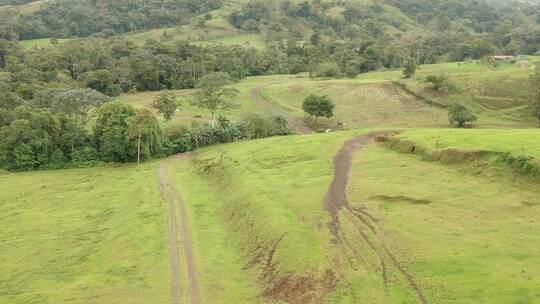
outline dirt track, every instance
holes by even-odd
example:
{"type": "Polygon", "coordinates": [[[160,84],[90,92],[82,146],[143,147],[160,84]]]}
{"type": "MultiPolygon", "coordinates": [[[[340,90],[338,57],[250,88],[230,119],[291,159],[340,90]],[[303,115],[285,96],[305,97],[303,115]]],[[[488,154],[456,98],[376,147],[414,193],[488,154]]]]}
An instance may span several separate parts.
{"type": "MultiPolygon", "coordinates": [[[[180,304],[181,293],[180,282],[180,269],[178,239],[178,231],[181,230],[184,250],[184,256],[189,284],[189,291],[191,304],[200,304],[200,293],[190,237],[189,228],[187,220],[187,213],[180,190],[169,179],[167,175],[167,162],[163,162],[158,169],[158,188],[163,197],[168,204],[169,220],[169,250],[171,269],[171,299],[173,304],[180,304]],[[175,216],[180,213],[180,220],[175,216]]],[[[173,157],[177,160],[188,156],[184,154],[173,157]]]]}
{"type": "Polygon", "coordinates": [[[264,98],[261,94],[261,87],[257,87],[250,90],[249,95],[252,100],[256,103],[258,107],[269,113],[273,115],[282,115],[287,118],[287,120],[292,128],[299,134],[308,134],[313,132],[306,124],[303,120],[298,118],[289,116],[282,108],[276,105],[264,98]]]}
{"type": "Polygon", "coordinates": [[[428,304],[427,300],[412,274],[399,262],[397,258],[390,250],[379,235],[378,221],[372,216],[365,209],[351,206],[348,201],[346,192],[351,166],[351,162],[353,153],[373,142],[375,137],[381,133],[370,133],[370,134],[359,136],[344,143],[333,159],[334,169],[334,177],[325,197],[324,203],[324,207],[331,215],[332,219],[329,228],[334,238],[334,242],[337,246],[341,246],[346,243],[355,236],[346,236],[341,228],[340,219],[341,214],[353,226],[359,237],[374,253],[379,259],[381,275],[385,286],[389,285],[387,267],[392,267],[404,277],[410,287],[414,292],[418,301],[423,304],[428,304]]]}

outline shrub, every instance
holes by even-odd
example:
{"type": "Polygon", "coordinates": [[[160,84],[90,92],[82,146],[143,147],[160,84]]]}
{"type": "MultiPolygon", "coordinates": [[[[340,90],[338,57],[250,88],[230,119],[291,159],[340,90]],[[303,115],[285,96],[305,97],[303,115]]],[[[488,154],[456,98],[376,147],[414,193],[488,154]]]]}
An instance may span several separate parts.
{"type": "Polygon", "coordinates": [[[431,74],[433,75],[428,75],[425,80],[427,82],[432,84],[431,88],[436,91],[447,92],[453,91],[455,90],[455,86],[451,83],[450,78],[449,76],[445,74],[435,75],[431,74]]]}
{"type": "Polygon", "coordinates": [[[336,63],[332,62],[326,62],[322,63],[317,67],[315,75],[318,77],[340,77],[340,69],[338,65],[336,63]]]}
{"type": "Polygon", "coordinates": [[[477,120],[477,116],[472,112],[472,110],[462,104],[456,103],[449,109],[448,118],[449,116],[449,121],[451,125],[456,125],[459,127],[464,127],[466,123],[472,123],[476,121],[477,120]]]}

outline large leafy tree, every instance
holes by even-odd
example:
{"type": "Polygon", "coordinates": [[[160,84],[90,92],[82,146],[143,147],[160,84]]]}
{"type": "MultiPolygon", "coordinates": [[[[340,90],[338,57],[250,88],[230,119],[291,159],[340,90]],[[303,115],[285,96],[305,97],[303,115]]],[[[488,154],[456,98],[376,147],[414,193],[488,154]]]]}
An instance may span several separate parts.
{"type": "Polygon", "coordinates": [[[75,118],[75,122],[82,125],[86,124],[96,108],[111,100],[110,98],[92,89],[49,89],[38,92],[34,102],[43,107],[50,108],[53,113],[62,113],[73,116],[75,118]]]}
{"type": "Polygon", "coordinates": [[[473,113],[471,109],[466,106],[459,103],[456,103],[450,107],[448,114],[450,124],[455,125],[459,127],[463,127],[467,123],[472,123],[477,121],[477,116],[473,113]]]}
{"type": "Polygon", "coordinates": [[[176,95],[173,91],[164,91],[157,96],[153,101],[152,105],[159,113],[163,115],[165,120],[170,121],[179,108],[180,104],[176,95]]]}
{"type": "Polygon", "coordinates": [[[215,116],[216,112],[228,109],[233,106],[226,98],[235,96],[237,93],[236,89],[229,87],[233,82],[229,74],[224,72],[212,72],[202,77],[197,84],[197,91],[195,95],[194,104],[197,106],[210,112],[212,121],[212,126],[215,127],[215,116]]]}
{"type": "Polygon", "coordinates": [[[125,162],[133,159],[136,154],[136,143],[128,137],[130,125],[130,120],[135,114],[135,110],[132,106],[116,102],[104,104],[98,109],[96,123],[94,129],[94,140],[98,151],[101,157],[107,161],[120,161],[125,162]]]}
{"type": "Polygon", "coordinates": [[[136,140],[137,154],[137,164],[140,163],[141,156],[148,158],[161,154],[162,134],[158,121],[155,116],[147,109],[138,109],[135,115],[130,118],[128,126],[128,133],[127,131],[128,138],[136,140]]]}
{"type": "Polygon", "coordinates": [[[317,126],[319,117],[324,117],[329,118],[333,116],[333,111],[336,105],[332,101],[330,97],[325,95],[310,94],[304,101],[302,106],[305,113],[308,115],[315,117],[315,126],[317,126]]]}
{"type": "Polygon", "coordinates": [[[50,162],[52,157],[62,158],[62,152],[58,149],[56,145],[61,134],[61,126],[59,120],[49,112],[45,110],[35,110],[26,106],[20,106],[14,112],[14,120],[10,125],[0,128],[0,160],[0,166],[14,170],[19,170],[37,168],[50,162]]]}

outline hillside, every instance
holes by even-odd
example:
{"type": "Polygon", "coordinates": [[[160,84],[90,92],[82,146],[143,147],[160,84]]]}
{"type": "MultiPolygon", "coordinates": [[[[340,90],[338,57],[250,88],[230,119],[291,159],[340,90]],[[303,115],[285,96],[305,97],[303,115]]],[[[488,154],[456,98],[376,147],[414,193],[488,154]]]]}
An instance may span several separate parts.
{"type": "MultiPolygon", "coordinates": [[[[294,75],[265,76],[249,78],[235,85],[240,93],[230,100],[238,105],[233,109],[222,113],[235,120],[253,111],[268,112],[276,114],[285,113],[292,117],[303,119],[302,102],[311,93],[329,95],[337,106],[335,116],[331,119],[321,122],[320,128],[336,129],[339,122],[345,124],[345,128],[380,127],[443,127],[448,125],[447,108],[455,102],[462,102],[472,107],[479,117],[477,127],[487,128],[500,127],[536,127],[534,119],[524,114],[532,88],[527,82],[534,68],[523,69],[513,64],[505,64],[499,67],[494,67],[488,64],[468,62],[426,65],[420,67],[416,76],[409,80],[402,79],[400,71],[389,71],[363,74],[354,79],[312,79],[304,75],[294,75]],[[425,80],[427,75],[447,75],[457,88],[456,92],[442,93],[431,91],[425,80]]],[[[208,113],[190,105],[192,90],[177,90],[177,94],[182,100],[182,109],[175,117],[175,121],[186,124],[194,120],[200,121],[208,118],[208,113]]],[[[119,100],[135,106],[151,108],[151,102],[158,94],[157,92],[120,95],[119,100]]],[[[534,62],[537,58],[532,56],[529,61],[534,62]]]]}
{"type": "Polygon", "coordinates": [[[0,0],[0,266],[0,304],[58,303],[81,304],[153,303],[189,304],[540,304],[540,186],[540,2],[516,0],[269,0],[0,0]]]}
{"type": "MultiPolygon", "coordinates": [[[[5,226],[0,257],[4,265],[15,265],[0,274],[1,301],[20,303],[67,300],[82,303],[99,298],[100,303],[116,303],[118,298],[137,303],[163,303],[176,288],[169,284],[167,249],[178,247],[180,300],[190,303],[320,303],[324,298],[329,303],[347,303],[361,299],[366,303],[437,303],[474,302],[481,288],[483,298],[491,303],[526,302],[533,303],[539,299],[536,292],[539,257],[536,248],[540,245],[534,235],[522,231],[534,231],[538,221],[537,202],[540,198],[536,183],[524,177],[508,175],[510,168],[498,165],[479,167],[473,163],[449,164],[423,160],[418,156],[400,153],[365,136],[370,130],[276,138],[206,148],[193,155],[150,163],[139,168],[127,166],[1,175],[4,214],[9,216],[5,226]],[[351,153],[350,174],[344,205],[332,207],[325,204],[326,191],[343,172],[337,159],[332,170],[332,159],[345,142],[354,138],[365,138],[351,153]],[[180,235],[189,229],[189,239],[178,236],[176,246],[166,239],[166,212],[175,212],[178,226],[185,220],[190,228],[175,228],[180,235]],[[27,189],[24,195],[16,190],[19,186],[27,189]],[[191,258],[186,257],[186,246],[190,246],[191,258]],[[43,268],[32,267],[34,261],[39,261],[43,268]],[[158,196],[158,182],[164,198],[158,196]],[[44,235],[32,234],[38,228],[44,235]]],[[[421,141],[425,135],[440,136],[442,142],[455,147],[512,150],[516,146],[535,147],[538,131],[489,131],[492,137],[506,136],[507,140],[491,146],[482,129],[445,134],[442,130],[408,130],[403,136],[421,141]]]]}

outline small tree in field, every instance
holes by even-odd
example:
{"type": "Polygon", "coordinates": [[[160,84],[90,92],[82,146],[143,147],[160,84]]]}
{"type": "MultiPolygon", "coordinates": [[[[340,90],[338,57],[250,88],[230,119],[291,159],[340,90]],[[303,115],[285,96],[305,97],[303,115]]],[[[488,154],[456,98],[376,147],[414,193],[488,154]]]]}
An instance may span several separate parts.
{"type": "Polygon", "coordinates": [[[194,104],[200,108],[209,110],[212,118],[212,127],[215,127],[215,115],[217,111],[230,108],[232,105],[226,101],[225,97],[232,97],[237,94],[237,90],[233,88],[227,87],[233,83],[233,82],[229,74],[225,72],[212,72],[202,77],[197,84],[197,90],[195,97],[194,104]]]}
{"type": "Polygon", "coordinates": [[[164,119],[167,121],[171,121],[174,115],[179,108],[180,104],[177,97],[174,92],[170,91],[165,91],[161,93],[153,100],[152,107],[156,109],[159,113],[163,115],[164,119]]]}
{"type": "Polygon", "coordinates": [[[477,116],[467,107],[461,104],[457,103],[456,102],[449,110],[449,111],[448,115],[450,124],[455,125],[459,127],[463,127],[466,123],[471,123],[476,121],[477,120],[477,116]]]}
{"type": "Polygon", "coordinates": [[[136,140],[137,154],[137,164],[141,163],[140,162],[141,155],[145,155],[149,157],[154,156],[160,152],[162,137],[161,130],[158,122],[155,116],[147,109],[139,109],[130,119],[128,125],[128,138],[136,140]]]}
{"type": "Polygon", "coordinates": [[[317,126],[318,121],[319,117],[329,118],[333,116],[333,112],[335,105],[332,101],[329,96],[312,94],[304,100],[302,108],[306,114],[315,117],[315,126],[317,126]]]}

